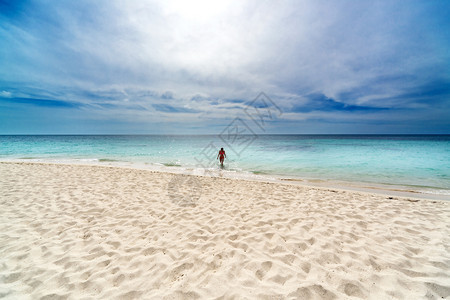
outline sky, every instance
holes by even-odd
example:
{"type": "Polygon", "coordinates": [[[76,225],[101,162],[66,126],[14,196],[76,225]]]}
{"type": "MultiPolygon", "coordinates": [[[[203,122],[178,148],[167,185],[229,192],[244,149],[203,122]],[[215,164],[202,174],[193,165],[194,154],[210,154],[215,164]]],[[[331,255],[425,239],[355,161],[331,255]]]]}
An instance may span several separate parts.
{"type": "Polygon", "coordinates": [[[378,1],[302,1],[222,1],[200,0],[182,1],[102,0],[95,1],[0,0],[0,134],[219,134],[238,121],[254,133],[336,134],[450,134],[450,1],[439,0],[419,1],[382,0],[378,1]],[[262,127],[257,121],[250,111],[257,111],[264,120],[262,127]]]}

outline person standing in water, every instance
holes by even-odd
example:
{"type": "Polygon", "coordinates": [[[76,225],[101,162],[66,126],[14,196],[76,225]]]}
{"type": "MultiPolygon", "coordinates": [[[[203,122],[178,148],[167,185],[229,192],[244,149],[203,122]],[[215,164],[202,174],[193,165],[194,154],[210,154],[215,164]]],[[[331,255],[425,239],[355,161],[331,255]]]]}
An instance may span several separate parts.
{"type": "Polygon", "coordinates": [[[221,164],[221,166],[223,166],[224,158],[226,158],[226,154],[223,148],[220,149],[222,150],[220,150],[216,159],[219,159],[221,164]]]}

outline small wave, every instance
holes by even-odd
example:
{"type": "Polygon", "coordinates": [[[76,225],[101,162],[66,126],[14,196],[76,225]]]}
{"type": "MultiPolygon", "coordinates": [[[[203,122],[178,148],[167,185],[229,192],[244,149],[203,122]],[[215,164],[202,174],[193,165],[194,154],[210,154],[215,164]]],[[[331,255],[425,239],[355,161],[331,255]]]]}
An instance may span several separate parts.
{"type": "Polygon", "coordinates": [[[10,160],[15,161],[15,160],[19,161],[24,160],[36,162],[53,163],[82,163],[99,162],[99,159],[93,158],[67,158],[47,157],[21,157],[19,158],[14,158],[10,160]]]}
{"type": "Polygon", "coordinates": [[[270,174],[264,171],[251,171],[253,174],[258,175],[265,175],[270,174]]]}
{"type": "Polygon", "coordinates": [[[55,161],[68,162],[99,162],[99,159],[95,158],[74,158],[72,159],[55,159],[55,161]]]}
{"type": "Polygon", "coordinates": [[[105,158],[101,158],[97,160],[100,162],[118,162],[119,160],[105,158]]]}
{"type": "Polygon", "coordinates": [[[167,163],[163,163],[164,166],[171,167],[181,167],[181,165],[177,163],[174,163],[171,162],[167,163]]]}
{"type": "Polygon", "coordinates": [[[429,189],[431,190],[418,190],[418,192],[428,194],[441,195],[450,196],[450,190],[434,189],[435,190],[429,189]]]}

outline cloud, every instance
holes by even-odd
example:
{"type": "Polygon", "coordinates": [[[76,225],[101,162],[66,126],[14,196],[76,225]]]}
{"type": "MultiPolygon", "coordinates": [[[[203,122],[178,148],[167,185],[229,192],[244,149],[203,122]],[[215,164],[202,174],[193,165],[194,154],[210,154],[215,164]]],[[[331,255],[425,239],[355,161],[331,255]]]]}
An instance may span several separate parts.
{"type": "Polygon", "coordinates": [[[174,94],[170,91],[167,91],[165,92],[161,95],[162,100],[163,99],[172,99],[174,98],[174,94]]]}
{"type": "Polygon", "coordinates": [[[6,98],[0,99],[0,103],[1,101],[19,104],[25,104],[30,105],[47,107],[60,108],[78,108],[82,106],[81,104],[74,102],[67,101],[61,100],[37,99],[35,98],[18,98],[15,97],[11,98],[6,98]]]}
{"type": "Polygon", "coordinates": [[[353,105],[335,101],[334,99],[326,97],[324,94],[317,93],[313,94],[306,95],[307,102],[302,104],[297,105],[290,111],[295,112],[299,112],[306,113],[314,111],[324,111],[331,112],[329,111],[348,112],[376,112],[388,109],[387,108],[381,107],[376,107],[357,105],[353,105]]]}
{"type": "Polygon", "coordinates": [[[176,107],[166,104],[152,104],[153,108],[158,111],[160,112],[177,113],[181,113],[179,112],[186,113],[192,113],[199,112],[195,110],[182,107],[176,107]]]}
{"type": "Polygon", "coordinates": [[[0,93],[0,97],[5,98],[10,98],[12,97],[12,93],[7,91],[1,91],[0,93]]]}
{"type": "Polygon", "coordinates": [[[21,106],[37,98],[33,106],[46,105],[49,100],[75,104],[87,118],[100,118],[120,122],[138,119],[164,121],[170,129],[170,121],[161,116],[173,114],[188,124],[202,122],[205,130],[215,122],[226,122],[234,117],[263,90],[284,110],[285,130],[295,121],[317,120],[316,114],[324,113],[329,121],[343,121],[342,115],[362,123],[359,114],[376,116],[378,120],[400,119],[402,113],[417,117],[419,113],[439,123],[440,130],[448,130],[450,126],[437,111],[449,110],[450,55],[448,51],[450,44],[450,22],[446,13],[450,5],[444,1],[411,1],[406,4],[399,1],[285,1],[281,2],[237,1],[214,2],[202,0],[184,1],[71,1],[45,2],[31,1],[0,1],[0,96],[15,98],[21,106]]]}

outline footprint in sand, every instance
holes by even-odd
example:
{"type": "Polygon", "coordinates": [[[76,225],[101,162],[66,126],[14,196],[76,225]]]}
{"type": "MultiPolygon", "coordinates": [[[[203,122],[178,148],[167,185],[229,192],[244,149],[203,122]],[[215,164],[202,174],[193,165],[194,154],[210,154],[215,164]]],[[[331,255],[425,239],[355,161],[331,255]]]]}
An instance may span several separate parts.
{"type": "Polygon", "coordinates": [[[272,266],[272,262],[268,261],[261,263],[261,268],[256,271],[255,273],[256,277],[260,280],[262,280],[262,279],[271,268],[272,266]]]}

